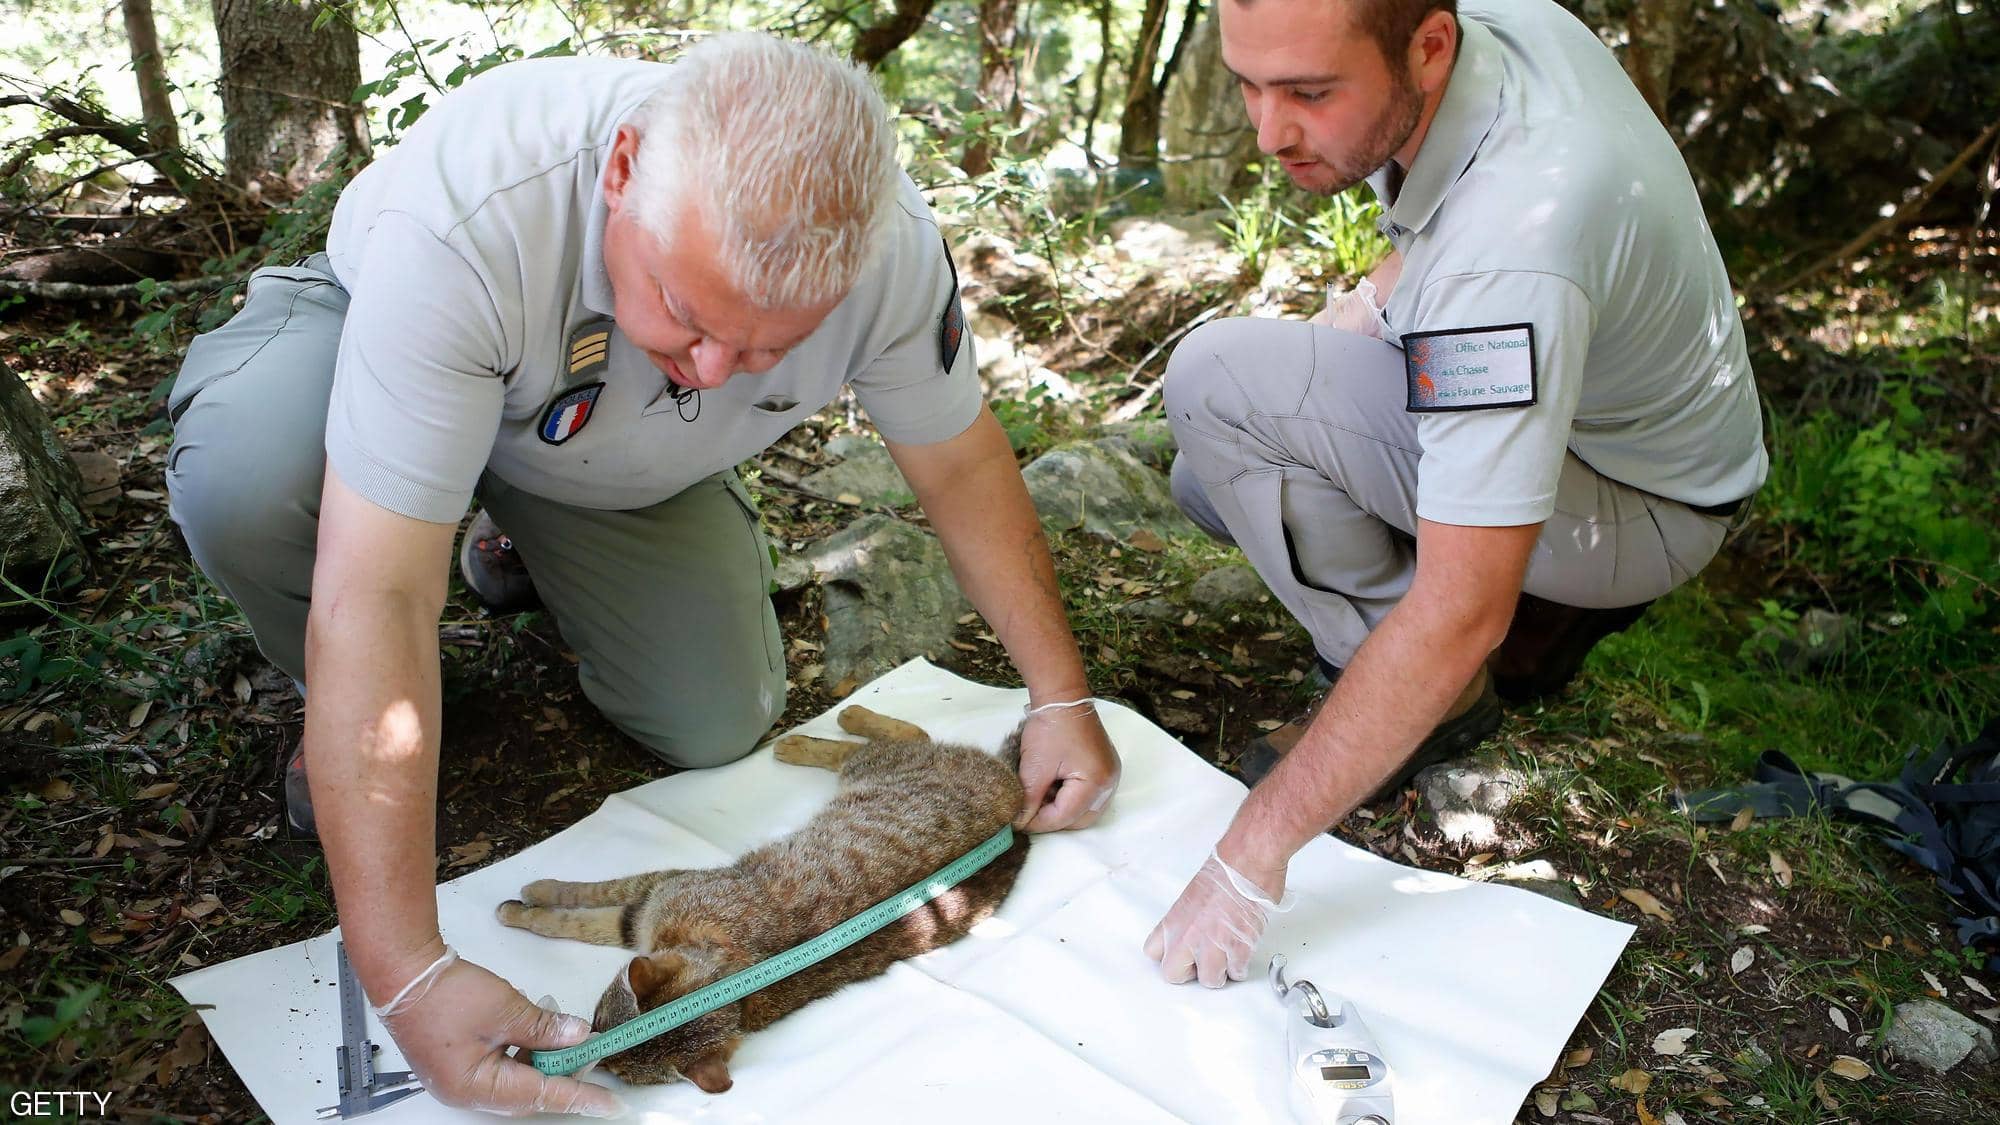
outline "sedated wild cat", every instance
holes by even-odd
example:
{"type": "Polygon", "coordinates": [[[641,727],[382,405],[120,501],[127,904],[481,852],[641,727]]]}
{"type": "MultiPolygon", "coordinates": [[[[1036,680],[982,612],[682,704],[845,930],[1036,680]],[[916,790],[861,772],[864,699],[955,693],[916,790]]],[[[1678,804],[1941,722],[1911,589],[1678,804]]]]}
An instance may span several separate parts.
{"type": "MultiPolygon", "coordinates": [[[[915,726],[850,705],[838,715],[842,728],[870,739],[863,743],[788,736],[776,746],[779,760],[838,770],[841,784],[835,797],[797,832],[748,852],[727,868],[665,871],[596,883],[537,880],[497,909],[500,922],[539,934],[631,948],[639,953],[615,978],[598,1003],[592,1025],[601,1032],[803,942],[916,883],[966,853],[1020,815],[1026,795],[1017,775],[1020,730],[1011,734],[998,757],[961,745],[935,742],[915,726]]],[[[732,1086],[727,1064],[743,1036],[851,983],[884,973],[896,961],[949,944],[989,915],[1008,894],[1025,859],[1029,836],[1018,831],[1011,846],[989,865],[924,906],[818,964],[604,1060],[604,1067],[628,1082],[647,1084],[687,1079],[710,1094],[732,1086]]]]}

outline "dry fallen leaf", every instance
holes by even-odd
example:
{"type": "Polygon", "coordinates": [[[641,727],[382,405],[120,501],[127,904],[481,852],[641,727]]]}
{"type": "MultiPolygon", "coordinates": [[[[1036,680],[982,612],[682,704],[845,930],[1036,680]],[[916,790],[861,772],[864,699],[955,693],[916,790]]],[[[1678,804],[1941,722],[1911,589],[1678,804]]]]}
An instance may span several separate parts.
{"type": "Polygon", "coordinates": [[[1139,550],[1151,553],[1157,553],[1165,550],[1168,545],[1159,535],[1148,529],[1142,528],[1133,532],[1126,540],[1127,544],[1139,550]]]}
{"type": "Polygon", "coordinates": [[[1947,998],[1949,994],[1945,987],[1936,975],[1928,970],[1919,970],[1922,976],[1932,992],[1939,998],[1947,998]]]}
{"type": "Polygon", "coordinates": [[[85,923],[85,916],[73,909],[65,908],[58,911],[58,918],[69,926],[78,926],[85,923]]]}
{"type": "Polygon", "coordinates": [[[1759,924],[1748,924],[1738,928],[1737,932],[1739,936],[1752,936],[1769,933],[1770,927],[1759,924]]]}
{"type": "Polygon", "coordinates": [[[1652,894],[1639,888],[1626,888],[1619,891],[1620,896],[1636,906],[1646,915],[1654,917],[1664,922],[1672,923],[1674,915],[1652,894]]]}
{"type": "Polygon", "coordinates": [[[1661,1115],[1660,1120],[1661,1125],[1686,1125],[1685,1119],[1676,1111],[1668,1111],[1661,1115]]]}
{"type": "Polygon", "coordinates": [[[179,788],[178,782],[159,782],[139,790],[134,796],[139,800],[150,800],[169,796],[179,788]]]}
{"type": "Polygon", "coordinates": [[[1186,627],[1195,625],[1199,620],[1199,614],[1191,609],[1183,617],[1179,622],[1181,626],[1186,627]]]}
{"type": "Polygon", "coordinates": [[[1961,980],[1968,989],[1989,1000],[1993,1000],[1994,996],[1983,984],[1968,975],[1961,975],[1961,980]]]}
{"type": "Polygon", "coordinates": [[[1828,1072],[1851,1081],[1858,1081],[1871,1077],[1874,1073],[1869,1064],[1853,1056],[1839,1055],[1827,1066],[1828,1072]]]}
{"type": "Polygon", "coordinates": [[[1728,879],[1724,873],[1717,857],[1712,853],[1706,853],[1703,858],[1720,883],[1728,884],[1728,879]]]}
{"type": "Polygon", "coordinates": [[[238,702],[247,704],[251,699],[253,692],[251,684],[243,674],[239,673],[233,679],[231,693],[238,702]]]}
{"type": "Polygon", "coordinates": [[[1258,730],[1268,732],[1276,729],[1284,725],[1283,720],[1271,719],[1259,720],[1254,724],[1258,730]]]}
{"type": "Polygon", "coordinates": [[[449,848],[451,859],[447,867],[457,867],[477,863],[484,860],[490,855],[493,848],[492,840],[477,838],[467,843],[449,848]]]}
{"type": "Polygon", "coordinates": [[[1652,1048],[1655,1053],[1662,1055],[1677,1056],[1685,1053],[1687,1042],[1695,1033],[1695,1029],[1690,1027],[1668,1029],[1656,1035],[1652,1042],[1652,1048]]]}
{"type": "Polygon", "coordinates": [[[1772,850],[1769,854],[1769,863],[1776,880],[1781,888],[1789,888],[1793,881],[1793,874],[1791,866],[1779,852],[1772,850]]]}
{"type": "Polygon", "coordinates": [[[2000,1005],[1996,1007],[1972,1010],[1974,1015],[1989,1022],[2000,1023],[2000,1005]]]}
{"type": "Polygon", "coordinates": [[[137,728],[144,724],[153,706],[153,700],[147,699],[135,706],[127,717],[127,726],[131,728],[137,728]]]}
{"type": "Polygon", "coordinates": [[[16,945],[7,949],[4,953],[0,953],[0,972],[10,972],[21,962],[30,947],[26,945],[16,945]]]}
{"type": "Polygon", "coordinates": [[[1837,1100],[1833,1098],[1825,1086],[1823,1076],[1816,1076],[1813,1081],[1813,1089],[1822,1106],[1830,1113],[1837,1114],[1841,1111],[1837,1100]]]}
{"type": "Polygon", "coordinates": [[[1652,1079],[1650,1074],[1642,1070],[1635,1068],[1626,1071],[1611,1080],[1610,1085],[1619,1090],[1636,1095],[1644,1093],[1650,1086],[1652,1079]]]}
{"type": "Polygon", "coordinates": [[[1645,1103],[1643,1095],[1636,1100],[1636,1109],[1639,1125],[1660,1125],[1659,1119],[1651,1113],[1645,1103]]]}
{"type": "Polygon", "coordinates": [[[1730,963],[1731,974],[1740,974],[1752,965],[1755,959],[1755,951],[1748,945],[1737,948],[1732,955],[1730,963]]]}
{"type": "Polygon", "coordinates": [[[1544,1118],[1553,1118],[1558,1110],[1558,1096],[1555,1091],[1546,1089],[1537,1089],[1533,1095],[1537,1110],[1544,1118]]]}
{"type": "Polygon", "coordinates": [[[1851,1030],[1846,1014],[1836,1007],[1830,1007],[1828,1011],[1830,1022],[1845,1034],[1851,1030]]]}
{"type": "Polygon", "coordinates": [[[1739,832],[1748,828],[1754,820],[1755,812],[1751,807],[1745,806],[1736,813],[1729,825],[1729,832],[1739,832]]]}
{"type": "Polygon", "coordinates": [[[1594,1048],[1584,1047],[1569,1051],[1564,1057],[1561,1064],[1563,1069],[1569,1069],[1582,1066],[1591,1061],[1594,1056],[1594,1048]]]}

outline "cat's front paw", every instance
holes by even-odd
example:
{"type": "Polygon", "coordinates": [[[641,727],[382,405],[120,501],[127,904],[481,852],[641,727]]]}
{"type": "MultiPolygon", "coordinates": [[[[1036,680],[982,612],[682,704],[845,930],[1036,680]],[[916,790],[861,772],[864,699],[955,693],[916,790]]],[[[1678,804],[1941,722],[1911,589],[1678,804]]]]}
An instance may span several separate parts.
{"type": "Polygon", "coordinates": [[[501,903],[496,909],[496,917],[502,924],[515,928],[528,928],[526,920],[531,907],[519,900],[509,900],[501,903]]]}

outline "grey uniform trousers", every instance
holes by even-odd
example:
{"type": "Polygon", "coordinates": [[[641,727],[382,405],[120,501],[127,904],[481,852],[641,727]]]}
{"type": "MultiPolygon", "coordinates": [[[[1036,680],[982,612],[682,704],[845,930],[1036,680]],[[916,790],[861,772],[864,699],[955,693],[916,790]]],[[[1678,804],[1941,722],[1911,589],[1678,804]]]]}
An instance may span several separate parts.
{"type": "MultiPolygon", "coordinates": [[[[623,511],[578,508],[525,493],[487,472],[478,483],[478,496],[517,547],[564,638],[580,656],[579,674],[584,693],[614,724],[674,766],[720,765],[746,754],[784,708],[785,684],[781,639],[769,594],[773,563],[751,501],[733,471],[715,475],[652,507],[623,511]]],[[[171,512],[203,572],[241,607],[265,656],[296,679],[305,679],[304,645],[325,461],[324,433],[338,347],[348,301],[320,254],[298,266],[259,270],[243,307],[227,324],[194,340],[168,401],[176,430],[167,468],[171,512]]]]}
{"type": "MultiPolygon", "coordinates": [[[[1238,545],[1277,598],[1309,632],[1322,659],[1340,668],[1409,589],[1416,566],[1418,436],[1415,415],[1407,412],[1403,355],[1392,345],[1361,335],[1297,321],[1235,319],[1213,322],[1190,333],[1171,356],[1162,397],[1180,451],[1171,472],[1174,497],[1190,518],[1210,534],[1238,545]]],[[[1527,593],[1565,605],[1597,609],[1634,605],[1663,595],[1695,574],[1720,549],[1729,521],[1606,479],[1569,453],[1560,474],[1555,506],[1535,545],[1524,583],[1527,593]]]]}

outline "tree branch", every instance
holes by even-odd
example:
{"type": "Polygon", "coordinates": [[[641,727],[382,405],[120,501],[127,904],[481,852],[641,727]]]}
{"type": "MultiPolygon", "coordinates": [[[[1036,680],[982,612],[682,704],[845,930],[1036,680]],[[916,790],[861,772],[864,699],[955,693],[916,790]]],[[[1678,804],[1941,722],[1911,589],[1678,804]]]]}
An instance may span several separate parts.
{"type": "Polygon", "coordinates": [[[235,277],[210,277],[184,280],[157,282],[148,287],[144,282],[114,285],[94,285],[64,282],[19,281],[0,280],[0,295],[23,295],[47,300],[90,301],[138,300],[150,293],[159,296],[174,296],[223,288],[242,280],[235,277]]]}
{"type": "Polygon", "coordinates": [[[2000,120],[1990,125],[1934,177],[1893,212],[1870,226],[1850,241],[1787,279],[1784,283],[1766,289],[1760,285],[1753,286],[1761,296],[1766,297],[1787,292],[1825,270],[1848,260],[1903,223],[1924,205],[1984,147],[2000,134],[2000,120]]]}

